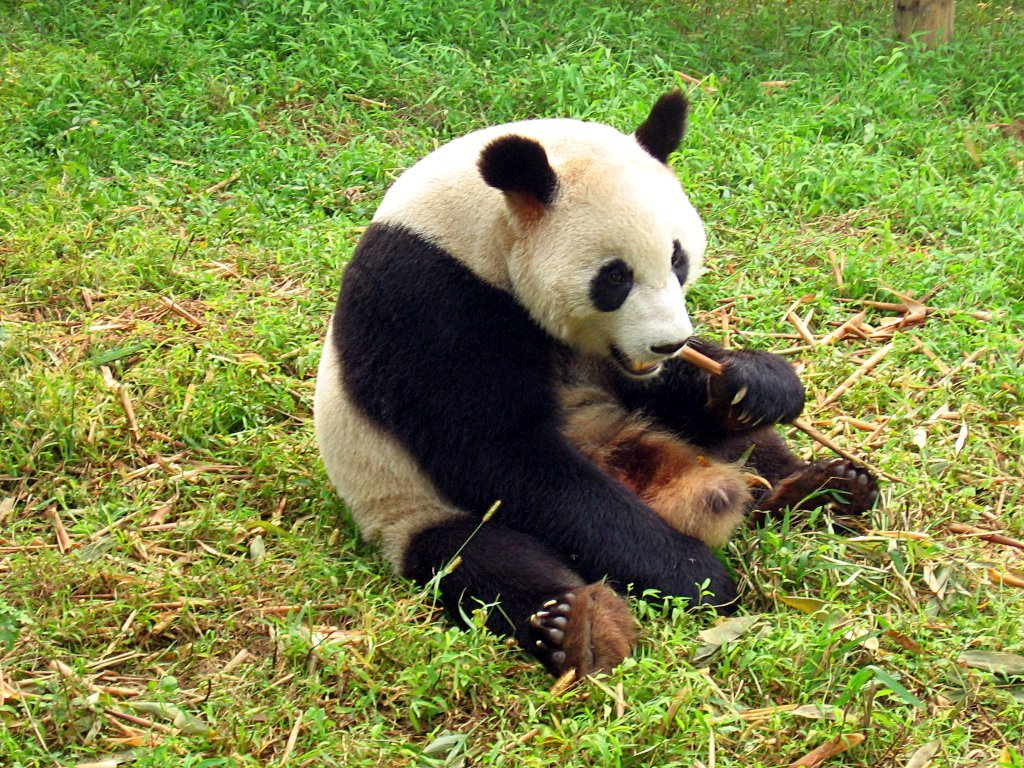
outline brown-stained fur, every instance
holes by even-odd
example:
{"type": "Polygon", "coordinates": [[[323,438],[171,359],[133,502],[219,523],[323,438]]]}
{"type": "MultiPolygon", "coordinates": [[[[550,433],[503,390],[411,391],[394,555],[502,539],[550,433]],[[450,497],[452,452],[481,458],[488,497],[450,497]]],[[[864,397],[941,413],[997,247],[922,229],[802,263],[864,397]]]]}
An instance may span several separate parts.
{"type": "Polygon", "coordinates": [[[609,587],[600,582],[572,590],[573,598],[560,649],[565,655],[564,661],[557,663],[548,660],[547,666],[556,676],[575,668],[577,679],[595,673],[611,671],[632,654],[636,641],[636,631],[634,619],[625,600],[609,587]]]}
{"type": "Polygon", "coordinates": [[[709,459],[697,449],[669,432],[658,428],[641,416],[626,411],[599,388],[579,385],[565,388],[561,395],[566,418],[562,433],[586,456],[604,471],[632,490],[664,520],[676,530],[713,546],[722,546],[740,523],[751,500],[751,492],[737,466],[709,459]]]}

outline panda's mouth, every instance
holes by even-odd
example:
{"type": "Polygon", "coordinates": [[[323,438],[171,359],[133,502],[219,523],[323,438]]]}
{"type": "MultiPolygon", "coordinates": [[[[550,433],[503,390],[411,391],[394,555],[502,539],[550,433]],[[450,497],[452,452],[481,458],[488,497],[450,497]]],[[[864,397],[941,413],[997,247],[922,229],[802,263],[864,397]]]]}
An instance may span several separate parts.
{"type": "Polygon", "coordinates": [[[662,367],[662,362],[644,362],[635,360],[629,357],[613,345],[610,349],[611,357],[617,364],[622,372],[631,378],[642,379],[650,378],[658,374],[662,367]]]}

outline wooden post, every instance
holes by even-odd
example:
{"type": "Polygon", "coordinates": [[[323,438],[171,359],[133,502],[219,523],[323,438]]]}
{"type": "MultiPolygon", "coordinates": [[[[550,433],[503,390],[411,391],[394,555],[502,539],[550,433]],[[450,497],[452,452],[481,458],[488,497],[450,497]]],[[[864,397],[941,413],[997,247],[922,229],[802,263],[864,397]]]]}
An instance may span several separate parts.
{"type": "Polygon", "coordinates": [[[916,34],[926,48],[933,48],[949,42],[952,38],[954,18],[954,0],[894,0],[893,5],[894,30],[896,39],[907,42],[916,34]]]}

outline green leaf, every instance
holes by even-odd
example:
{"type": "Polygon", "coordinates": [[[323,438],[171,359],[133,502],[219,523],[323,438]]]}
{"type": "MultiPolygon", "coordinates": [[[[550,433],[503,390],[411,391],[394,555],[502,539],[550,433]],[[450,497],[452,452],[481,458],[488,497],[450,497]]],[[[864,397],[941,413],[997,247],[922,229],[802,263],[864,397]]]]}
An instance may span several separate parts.
{"type": "Polygon", "coordinates": [[[924,708],[924,703],[910,692],[887,671],[878,667],[872,667],[874,670],[874,679],[889,689],[892,694],[896,696],[899,700],[908,705],[919,708],[924,708]]]}

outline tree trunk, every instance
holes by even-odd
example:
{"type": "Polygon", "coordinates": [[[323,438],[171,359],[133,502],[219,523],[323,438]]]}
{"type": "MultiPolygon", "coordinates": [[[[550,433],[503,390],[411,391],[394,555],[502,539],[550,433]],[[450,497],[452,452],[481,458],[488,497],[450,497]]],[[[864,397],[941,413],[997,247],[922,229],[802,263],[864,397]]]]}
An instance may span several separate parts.
{"type": "Polygon", "coordinates": [[[908,41],[916,34],[926,48],[933,48],[950,41],[953,33],[954,0],[894,0],[893,4],[895,37],[899,40],[908,41]]]}

